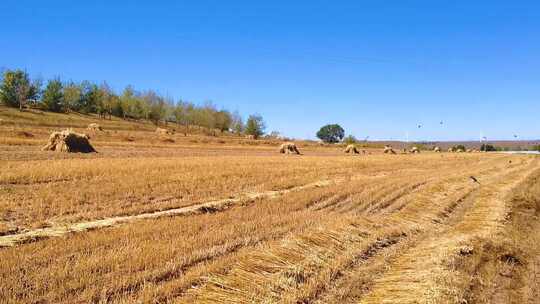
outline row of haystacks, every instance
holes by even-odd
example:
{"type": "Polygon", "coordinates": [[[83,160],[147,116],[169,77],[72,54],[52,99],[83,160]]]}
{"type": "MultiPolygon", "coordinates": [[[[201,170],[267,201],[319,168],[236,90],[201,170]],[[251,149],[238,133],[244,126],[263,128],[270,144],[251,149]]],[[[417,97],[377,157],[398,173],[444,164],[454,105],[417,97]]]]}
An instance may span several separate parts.
{"type": "MultiPolygon", "coordinates": [[[[50,136],[47,145],[42,149],[47,151],[70,152],[78,152],[85,153],[96,152],[96,151],[89,141],[90,137],[86,134],[77,133],[70,129],[54,132],[50,136]]],[[[279,148],[279,153],[284,154],[291,154],[302,155],[295,143],[291,142],[284,142],[279,148]]],[[[174,130],[157,127],[155,133],[163,140],[167,140],[167,142],[175,142],[169,136],[174,134],[174,130]]],[[[364,150],[359,150],[356,145],[350,144],[345,147],[343,152],[347,154],[353,154],[368,153],[364,150]]],[[[87,130],[95,132],[99,131],[103,131],[103,128],[97,123],[88,124],[87,130]]],[[[397,154],[395,150],[389,145],[385,145],[383,151],[384,154],[397,154]]],[[[416,154],[420,153],[420,149],[415,146],[408,151],[404,149],[403,153],[407,153],[416,154]]],[[[450,148],[448,152],[455,152],[459,153],[463,152],[479,152],[476,150],[469,149],[466,151],[461,150],[463,149],[454,149],[450,148]]],[[[433,152],[441,152],[441,148],[437,146],[433,148],[433,152]]]]}
{"type": "Polygon", "coordinates": [[[470,149],[456,148],[452,147],[448,149],[448,152],[453,153],[477,153],[482,152],[476,149],[470,149]]]}
{"type": "MultiPolygon", "coordinates": [[[[401,154],[405,154],[409,153],[414,154],[419,154],[421,151],[418,147],[414,146],[409,150],[408,150],[404,148],[401,154]]],[[[393,148],[393,147],[389,145],[385,145],[383,151],[384,154],[397,154],[397,153],[393,148]]]]}
{"type": "Polygon", "coordinates": [[[482,152],[477,149],[472,149],[468,148],[468,149],[459,148],[451,147],[450,149],[449,147],[447,151],[450,153],[477,153],[482,152]]]}
{"type": "MultiPolygon", "coordinates": [[[[478,150],[474,149],[469,149],[465,150],[460,148],[450,148],[449,147],[448,152],[459,153],[465,153],[463,152],[474,153],[479,152],[478,150]]],[[[407,149],[403,149],[403,154],[409,153],[413,154],[417,154],[421,153],[421,151],[418,147],[414,146],[408,150],[407,149]]],[[[383,152],[385,153],[396,154],[396,153],[391,146],[387,145],[384,149],[383,152]]],[[[435,146],[432,151],[436,153],[440,153],[443,151],[442,150],[439,146],[435,146]]]]}
{"type": "MultiPolygon", "coordinates": [[[[299,152],[298,148],[295,143],[291,142],[286,142],[281,145],[279,149],[279,153],[284,154],[294,154],[301,155],[300,150],[299,152]]],[[[360,152],[356,146],[351,144],[352,145],[349,145],[345,148],[344,153],[351,154],[360,154],[360,152]]],[[[364,150],[362,150],[362,153],[364,154],[368,153],[364,150]]]]}

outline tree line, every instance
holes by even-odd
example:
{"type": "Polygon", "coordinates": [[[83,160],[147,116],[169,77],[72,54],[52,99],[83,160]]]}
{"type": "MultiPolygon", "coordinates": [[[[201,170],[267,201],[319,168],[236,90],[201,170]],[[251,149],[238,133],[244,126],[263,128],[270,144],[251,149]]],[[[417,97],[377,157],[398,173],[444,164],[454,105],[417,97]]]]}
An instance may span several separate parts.
{"type": "Polygon", "coordinates": [[[0,80],[0,103],[12,107],[17,107],[22,110],[26,107],[36,107],[47,111],[58,112],[77,112],[87,114],[93,113],[98,115],[102,118],[110,118],[114,116],[125,119],[136,120],[149,120],[155,124],[172,122],[184,126],[186,134],[191,126],[198,126],[211,131],[218,130],[251,135],[256,138],[264,134],[265,124],[261,115],[257,114],[250,115],[245,122],[242,117],[237,111],[233,112],[225,109],[219,109],[211,101],[200,105],[184,100],[175,100],[171,97],[159,95],[155,90],[137,91],[131,86],[127,86],[119,95],[105,82],[98,84],[88,81],[77,82],[69,81],[65,82],[58,78],[50,79],[43,88],[41,80],[31,80],[27,72],[20,70],[5,70],[0,80]]]}

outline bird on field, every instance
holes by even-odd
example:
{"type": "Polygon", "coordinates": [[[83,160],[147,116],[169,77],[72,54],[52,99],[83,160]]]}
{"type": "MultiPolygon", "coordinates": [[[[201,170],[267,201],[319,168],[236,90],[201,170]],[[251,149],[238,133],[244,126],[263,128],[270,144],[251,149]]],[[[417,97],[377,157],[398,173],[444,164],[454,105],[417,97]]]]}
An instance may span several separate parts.
{"type": "Polygon", "coordinates": [[[474,182],[480,184],[478,180],[473,176],[468,177],[474,182]]]}

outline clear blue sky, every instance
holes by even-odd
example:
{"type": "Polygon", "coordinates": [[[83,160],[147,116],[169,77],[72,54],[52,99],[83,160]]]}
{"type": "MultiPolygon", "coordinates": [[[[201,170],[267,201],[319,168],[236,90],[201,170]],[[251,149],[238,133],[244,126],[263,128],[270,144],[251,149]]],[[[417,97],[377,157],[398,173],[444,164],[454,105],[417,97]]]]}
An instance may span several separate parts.
{"type": "Polygon", "coordinates": [[[119,91],[129,83],[139,89],[155,89],[162,93],[196,102],[210,100],[231,110],[237,109],[244,115],[257,112],[263,115],[270,131],[277,130],[294,137],[313,138],[320,125],[339,122],[346,130],[359,138],[384,139],[404,139],[407,131],[411,140],[455,140],[478,139],[481,133],[491,139],[540,138],[540,1],[314,1],[212,1],[49,1],[1,0],[0,5],[0,68],[25,68],[32,75],[48,79],[55,76],[76,80],[106,81],[119,91]]]}

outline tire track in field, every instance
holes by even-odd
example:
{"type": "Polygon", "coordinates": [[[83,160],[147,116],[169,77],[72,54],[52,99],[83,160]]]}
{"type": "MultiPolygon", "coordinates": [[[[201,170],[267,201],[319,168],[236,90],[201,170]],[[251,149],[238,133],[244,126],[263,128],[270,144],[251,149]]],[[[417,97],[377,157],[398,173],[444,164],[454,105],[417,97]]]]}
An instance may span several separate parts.
{"type": "Polygon", "coordinates": [[[259,192],[244,193],[235,198],[224,199],[211,201],[194,205],[154,212],[144,213],[136,215],[111,217],[103,219],[56,226],[37,229],[15,234],[0,236],[0,247],[10,247],[24,243],[52,237],[59,237],[71,233],[82,232],[97,229],[115,226],[122,224],[139,220],[154,219],[165,217],[182,216],[205,213],[211,213],[225,210],[235,205],[263,198],[272,199],[294,192],[306,190],[321,187],[325,187],[335,183],[339,183],[343,181],[342,179],[336,179],[334,180],[323,180],[283,190],[274,190],[259,192]]]}
{"type": "Polygon", "coordinates": [[[458,279],[455,272],[446,265],[456,255],[469,253],[467,244],[475,237],[488,237],[504,226],[504,220],[507,210],[506,201],[508,193],[526,178],[535,170],[537,166],[532,166],[524,170],[517,169],[513,170],[491,183],[483,183],[475,193],[473,204],[461,218],[450,226],[430,234],[391,263],[390,269],[374,282],[373,290],[359,303],[461,303],[459,293],[455,291],[452,282],[458,279]]]}

